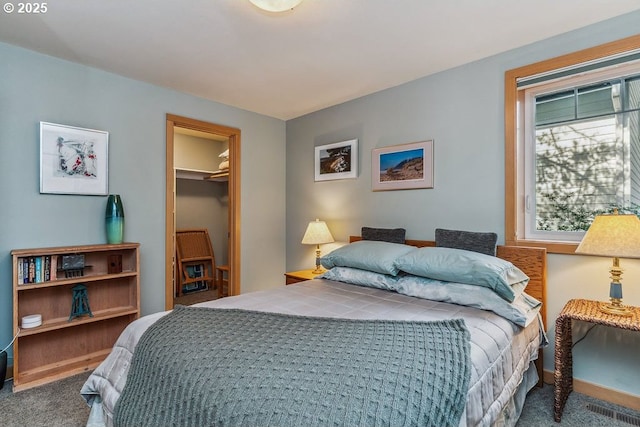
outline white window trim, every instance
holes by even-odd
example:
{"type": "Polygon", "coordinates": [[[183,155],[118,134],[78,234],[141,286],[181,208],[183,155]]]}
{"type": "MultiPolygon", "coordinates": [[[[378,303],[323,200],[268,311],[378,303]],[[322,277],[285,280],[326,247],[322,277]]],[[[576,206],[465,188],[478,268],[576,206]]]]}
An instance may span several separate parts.
{"type": "Polygon", "coordinates": [[[523,115],[523,126],[519,126],[520,131],[518,137],[523,141],[522,162],[524,166],[524,235],[525,239],[557,241],[580,242],[585,233],[584,231],[541,231],[536,229],[535,176],[535,151],[536,147],[535,132],[535,100],[538,96],[552,93],[579,86],[586,86],[640,72],[640,61],[635,61],[622,65],[614,66],[582,73],[531,86],[519,88],[524,92],[523,115]]]}

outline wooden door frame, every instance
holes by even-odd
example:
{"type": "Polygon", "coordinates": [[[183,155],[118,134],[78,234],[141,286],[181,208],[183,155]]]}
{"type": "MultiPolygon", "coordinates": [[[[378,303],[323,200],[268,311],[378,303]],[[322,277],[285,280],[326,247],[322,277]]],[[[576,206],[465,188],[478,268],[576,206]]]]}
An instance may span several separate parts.
{"type": "Polygon", "coordinates": [[[228,279],[229,295],[240,295],[240,273],[241,269],[240,234],[240,149],[241,133],[239,129],[170,114],[166,114],[166,202],[165,255],[165,309],[172,309],[174,300],[175,260],[175,202],[176,180],[174,164],[174,128],[184,128],[217,135],[228,138],[229,142],[229,252],[228,258],[229,264],[229,274],[228,279]]]}

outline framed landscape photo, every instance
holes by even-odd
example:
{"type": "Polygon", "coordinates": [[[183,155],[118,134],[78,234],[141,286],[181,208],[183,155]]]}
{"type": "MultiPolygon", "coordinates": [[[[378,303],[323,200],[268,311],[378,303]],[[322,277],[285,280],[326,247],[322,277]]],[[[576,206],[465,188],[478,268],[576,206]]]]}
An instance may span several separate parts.
{"type": "Polygon", "coordinates": [[[357,178],[358,162],[358,139],[344,141],[315,147],[315,181],[321,181],[341,179],[357,178]]]}
{"type": "Polygon", "coordinates": [[[433,188],[433,140],[418,142],[373,149],[372,154],[372,190],[377,191],[410,189],[433,188]]]}
{"type": "Polygon", "coordinates": [[[108,195],[108,132],[43,122],[40,122],[40,193],[92,195],[108,195]]]}

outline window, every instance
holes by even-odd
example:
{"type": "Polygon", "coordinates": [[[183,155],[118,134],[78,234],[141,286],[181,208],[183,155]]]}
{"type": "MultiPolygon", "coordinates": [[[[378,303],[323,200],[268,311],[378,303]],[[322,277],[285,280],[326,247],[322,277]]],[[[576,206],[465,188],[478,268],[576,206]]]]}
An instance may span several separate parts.
{"type": "Polygon", "coordinates": [[[632,209],[640,206],[640,35],[627,39],[506,72],[505,83],[506,194],[506,244],[546,246],[551,252],[572,253],[596,214],[608,212],[614,207],[632,209]]]}
{"type": "Polygon", "coordinates": [[[614,207],[623,209],[638,206],[638,194],[640,190],[640,137],[639,133],[640,89],[640,64],[572,78],[555,83],[539,84],[524,90],[523,136],[524,146],[525,188],[524,239],[580,241],[595,215],[608,212],[614,207]],[[629,76],[624,72],[639,73],[629,76]]]}

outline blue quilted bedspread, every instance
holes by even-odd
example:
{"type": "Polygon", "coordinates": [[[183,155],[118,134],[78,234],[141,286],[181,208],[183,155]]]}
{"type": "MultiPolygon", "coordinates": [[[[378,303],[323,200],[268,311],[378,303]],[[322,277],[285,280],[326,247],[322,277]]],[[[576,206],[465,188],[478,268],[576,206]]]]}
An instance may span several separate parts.
{"type": "Polygon", "coordinates": [[[450,426],[457,426],[464,409],[470,375],[469,334],[462,320],[427,322],[317,318],[251,311],[186,307],[179,306],[158,321],[145,332],[137,345],[125,387],[115,408],[114,421],[116,426],[450,426]]]}

